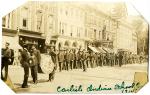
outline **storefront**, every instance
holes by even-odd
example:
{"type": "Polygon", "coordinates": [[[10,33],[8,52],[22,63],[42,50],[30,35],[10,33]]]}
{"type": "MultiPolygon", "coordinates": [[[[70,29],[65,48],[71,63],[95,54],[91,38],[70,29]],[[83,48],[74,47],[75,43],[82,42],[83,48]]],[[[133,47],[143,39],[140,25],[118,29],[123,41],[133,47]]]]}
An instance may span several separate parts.
{"type": "Polygon", "coordinates": [[[34,45],[38,48],[36,49],[39,49],[41,53],[44,53],[46,48],[45,45],[45,39],[42,35],[42,33],[32,31],[24,30],[20,29],[19,32],[19,43],[22,47],[25,43],[26,44],[28,45],[28,49],[31,49],[31,46],[34,45]]]}

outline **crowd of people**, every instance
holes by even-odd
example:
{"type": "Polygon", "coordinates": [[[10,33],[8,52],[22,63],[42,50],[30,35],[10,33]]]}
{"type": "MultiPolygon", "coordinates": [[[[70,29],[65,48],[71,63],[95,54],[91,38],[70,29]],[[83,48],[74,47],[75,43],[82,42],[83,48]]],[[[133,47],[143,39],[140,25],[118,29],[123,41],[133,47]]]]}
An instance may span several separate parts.
{"type": "MultiPolygon", "coordinates": [[[[118,53],[110,52],[100,53],[102,52],[95,52],[89,49],[88,50],[82,49],[84,50],[78,49],[65,49],[55,50],[55,48],[53,47],[48,47],[47,50],[46,54],[48,54],[51,58],[51,59],[54,64],[54,70],[49,74],[49,78],[48,81],[50,81],[54,80],[55,71],[58,69],[61,73],[62,70],[66,70],[67,71],[75,69],[80,69],[84,71],[82,72],[86,72],[87,70],[87,68],[92,68],[106,66],[119,66],[121,67],[122,65],[138,63],[143,63],[144,57],[145,56],[134,54],[130,53],[132,52],[122,51],[118,51],[118,53]]],[[[28,87],[28,82],[29,72],[29,68],[31,71],[31,75],[33,79],[33,83],[36,84],[38,83],[38,74],[39,72],[42,73],[42,69],[40,68],[41,60],[41,54],[39,50],[37,49],[35,45],[31,45],[33,46],[29,49],[27,44],[25,44],[22,49],[19,50],[20,54],[19,61],[20,59],[20,63],[24,70],[24,80],[22,86],[22,88],[24,88],[28,87]]],[[[9,43],[6,43],[6,48],[2,54],[2,66],[1,70],[3,70],[4,66],[6,70],[5,76],[9,75],[8,74],[8,66],[10,62],[9,63],[12,54],[9,48],[9,43]]],[[[1,72],[2,79],[5,80],[6,80],[6,78],[4,79],[3,75],[1,72]]],[[[42,60],[44,60],[43,58],[42,60]]]]}
{"type": "Polygon", "coordinates": [[[130,53],[132,52],[127,52],[121,51],[117,53],[112,52],[110,53],[108,52],[104,53],[98,52],[94,52],[90,50],[86,51],[88,50],[83,50],[77,49],[79,50],[73,49],[68,49],[64,50],[59,50],[57,54],[58,63],[59,69],[59,71],[66,70],[79,69],[83,69],[83,71],[86,71],[88,67],[89,68],[94,68],[100,66],[119,66],[121,67],[122,65],[129,64],[138,63],[142,63],[142,62],[144,58],[145,57],[134,54],[130,53]]]}

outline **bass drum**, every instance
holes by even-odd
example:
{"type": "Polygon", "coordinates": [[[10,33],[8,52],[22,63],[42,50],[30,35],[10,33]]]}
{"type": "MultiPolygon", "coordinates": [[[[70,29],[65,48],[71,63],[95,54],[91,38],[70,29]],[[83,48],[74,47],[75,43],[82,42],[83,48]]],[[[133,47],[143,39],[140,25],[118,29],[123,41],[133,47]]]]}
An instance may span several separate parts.
{"type": "Polygon", "coordinates": [[[50,74],[54,69],[54,63],[53,63],[50,55],[42,54],[41,57],[41,65],[40,65],[43,73],[48,74],[50,74]]]}

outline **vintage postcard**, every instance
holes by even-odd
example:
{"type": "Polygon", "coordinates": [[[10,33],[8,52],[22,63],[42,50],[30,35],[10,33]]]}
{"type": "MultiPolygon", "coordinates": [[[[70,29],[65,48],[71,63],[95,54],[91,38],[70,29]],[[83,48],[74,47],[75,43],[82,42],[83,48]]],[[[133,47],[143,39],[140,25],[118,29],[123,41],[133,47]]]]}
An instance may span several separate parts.
{"type": "Polygon", "coordinates": [[[148,81],[148,64],[149,36],[148,38],[149,25],[143,17],[130,3],[124,2],[89,2],[81,1],[83,2],[75,1],[29,1],[3,16],[2,21],[2,37],[1,78],[14,92],[19,93],[70,93],[79,93],[83,94],[88,93],[96,93],[100,94],[105,93],[137,93],[148,81]]]}

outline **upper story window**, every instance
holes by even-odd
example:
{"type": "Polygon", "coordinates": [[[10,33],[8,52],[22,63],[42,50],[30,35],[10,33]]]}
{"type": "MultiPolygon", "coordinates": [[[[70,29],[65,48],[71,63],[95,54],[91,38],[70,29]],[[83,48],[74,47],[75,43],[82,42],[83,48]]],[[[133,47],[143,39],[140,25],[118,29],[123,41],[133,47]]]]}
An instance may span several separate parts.
{"type": "Polygon", "coordinates": [[[23,19],[23,27],[27,27],[27,19],[23,19]]]}
{"type": "Polygon", "coordinates": [[[94,37],[96,40],[96,29],[94,29],[94,37]]]}
{"type": "Polygon", "coordinates": [[[80,37],[80,30],[81,30],[78,26],[77,28],[77,37],[80,37]]]}
{"type": "Polygon", "coordinates": [[[67,17],[68,14],[68,11],[66,9],[65,13],[67,17]]]}
{"type": "Polygon", "coordinates": [[[70,36],[73,36],[73,31],[74,27],[72,25],[71,27],[71,31],[70,36]]]}
{"type": "Polygon", "coordinates": [[[40,31],[41,30],[42,20],[42,12],[43,11],[39,10],[37,12],[37,31],[40,31]]]}
{"type": "Polygon", "coordinates": [[[6,27],[6,17],[3,17],[2,20],[2,27],[6,27]]]}
{"type": "Polygon", "coordinates": [[[101,31],[99,31],[99,38],[101,38],[101,31]]]}
{"type": "Polygon", "coordinates": [[[85,37],[87,37],[88,33],[87,34],[87,29],[85,29],[85,37]]]}

